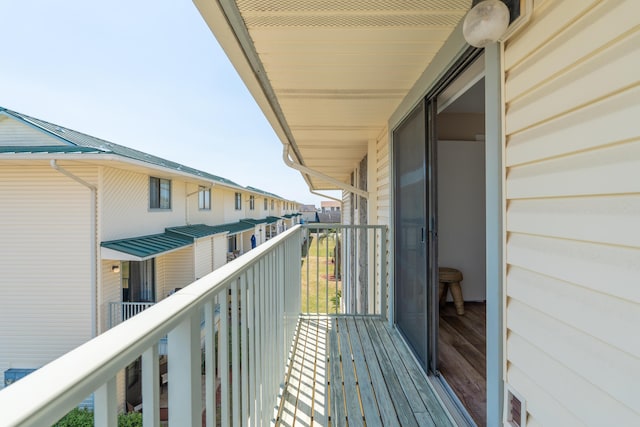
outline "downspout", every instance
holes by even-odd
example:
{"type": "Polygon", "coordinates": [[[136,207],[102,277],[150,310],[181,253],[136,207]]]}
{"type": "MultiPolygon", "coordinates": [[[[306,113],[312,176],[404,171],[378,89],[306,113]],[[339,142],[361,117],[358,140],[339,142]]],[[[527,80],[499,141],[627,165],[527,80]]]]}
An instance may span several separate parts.
{"type": "Polygon", "coordinates": [[[55,170],[86,187],[90,189],[91,193],[91,228],[93,231],[91,234],[91,241],[90,256],[92,261],[91,276],[91,315],[92,319],[91,330],[91,336],[96,338],[97,332],[97,252],[96,247],[97,231],[97,214],[96,210],[97,202],[97,188],[68,171],[64,169],[57,164],[55,159],[50,160],[50,166],[55,170]]]}
{"type": "Polygon", "coordinates": [[[334,178],[295,162],[289,158],[289,152],[290,146],[286,144],[283,148],[283,159],[286,165],[301,172],[318,178],[331,183],[335,185],[342,190],[353,193],[367,199],[369,198],[369,193],[366,191],[340,181],[334,178]]]}

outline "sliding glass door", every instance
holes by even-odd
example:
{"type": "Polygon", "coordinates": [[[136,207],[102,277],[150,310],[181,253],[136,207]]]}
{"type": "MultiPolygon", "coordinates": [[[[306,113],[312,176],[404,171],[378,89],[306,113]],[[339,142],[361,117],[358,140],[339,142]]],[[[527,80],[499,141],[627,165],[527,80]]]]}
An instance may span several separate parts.
{"type": "Polygon", "coordinates": [[[428,300],[427,287],[427,251],[428,245],[426,173],[426,115],[425,104],[421,102],[393,133],[395,203],[395,321],[426,370],[428,362],[428,327],[427,304],[428,300]]]}

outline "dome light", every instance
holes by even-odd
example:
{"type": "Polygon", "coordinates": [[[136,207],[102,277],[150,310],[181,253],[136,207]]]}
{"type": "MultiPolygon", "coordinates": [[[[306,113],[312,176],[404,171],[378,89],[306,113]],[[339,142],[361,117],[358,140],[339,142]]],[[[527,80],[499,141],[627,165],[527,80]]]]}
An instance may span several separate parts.
{"type": "Polygon", "coordinates": [[[463,27],[463,34],[466,41],[474,47],[483,48],[492,43],[496,42],[504,33],[509,25],[510,15],[508,7],[501,0],[482,0],[469,11],[464,20],[463,27]]]}

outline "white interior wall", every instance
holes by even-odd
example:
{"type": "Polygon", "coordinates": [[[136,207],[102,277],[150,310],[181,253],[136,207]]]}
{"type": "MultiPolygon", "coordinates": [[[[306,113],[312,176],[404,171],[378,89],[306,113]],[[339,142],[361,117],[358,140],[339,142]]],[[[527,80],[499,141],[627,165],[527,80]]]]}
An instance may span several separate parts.
{"type": "Polygon", "coordinates": [[[438,141],[437,162],[438,186],[438,257],[440,266],[456,268],[463,273],[462,291],[465,301],[484,301],[486,292],[485,267],[485,179],[484,141],[438,141]]]}

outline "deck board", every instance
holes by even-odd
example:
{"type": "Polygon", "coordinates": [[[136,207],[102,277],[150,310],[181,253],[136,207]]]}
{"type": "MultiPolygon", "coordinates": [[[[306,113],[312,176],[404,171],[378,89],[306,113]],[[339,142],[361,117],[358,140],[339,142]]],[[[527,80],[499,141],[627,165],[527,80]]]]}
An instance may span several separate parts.
{"type": "Polygon", "coordinates": [[[436,397],[433,390],[395,331],[387,326],[380,317],[332,316],[301,318],[290,367],[276,424],[282,426],[355,426],[359,425],[376,426],[408,426],[451,425],[449,418],[436,397]]]}

